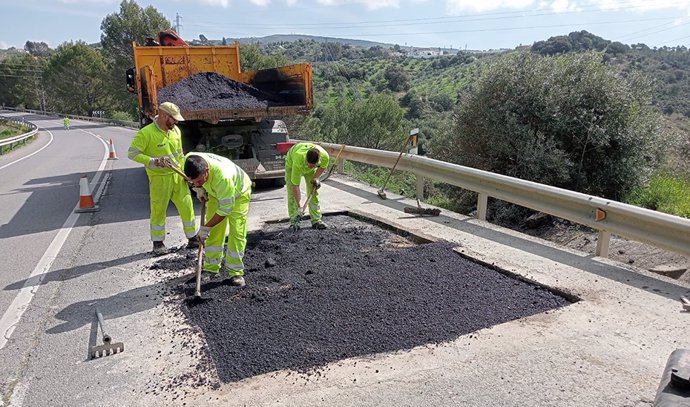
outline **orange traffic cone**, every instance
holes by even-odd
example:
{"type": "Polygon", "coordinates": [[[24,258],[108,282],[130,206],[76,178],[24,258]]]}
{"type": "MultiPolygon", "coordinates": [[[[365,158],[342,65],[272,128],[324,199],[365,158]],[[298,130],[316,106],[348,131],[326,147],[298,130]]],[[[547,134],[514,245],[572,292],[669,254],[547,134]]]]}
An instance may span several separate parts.
{"type": "Polygon", "coordinates": [[[90,191],[88,180],[86,175],[83,175],[80,179],[80,195],[79,208],[75,209],[75,212],[81,213],[86,212],[95,212],[101,209],[98,206],[94,204],[94,200],[92,195],[90,191]]]}
{"type": "Polygon", "coordinates": [[[108,160],[117,160],[118,158],[115,152],[114,145],[112,139],[109,139],[109,155],[108,160]]]}

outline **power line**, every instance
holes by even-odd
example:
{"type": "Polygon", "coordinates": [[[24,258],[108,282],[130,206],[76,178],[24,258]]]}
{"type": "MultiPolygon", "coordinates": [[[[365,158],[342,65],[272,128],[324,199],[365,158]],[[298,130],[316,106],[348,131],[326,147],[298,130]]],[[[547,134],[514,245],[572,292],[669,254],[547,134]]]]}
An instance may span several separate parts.
{"type": "MultiPolygon", "coordinates": [[[[577,14],[593,12],[600,13],[609,12],[615,10],[629,11],[637,9],[644,2],[634,1],[627,1],[614,4],[608,9],[602,9],[597,5],[583,6],[573,11],[558,12],[548,8],[542,8],[524,11],[512,11],[477,13],[464,16],[457,16],[422,18],[352,22],[345,25],[341,23],[333,22],[287,24],[275,24],[233,23],[232,27],[246,27],[268,29],[290,29],[295,27],[312,28],[320,28],[324,27],[341,29],[356,28],[360,29],[368,25],[376,27],[390,27],[399,25],[403,26],[436,24],[494,20],[500,20],[510,18],[519,18],[558,15],[577,14]]],[[[227,23],[199,23],[188,25],[199,27],[228,27],[227,23]]],[[[686,5],[686,0],[667,4],[670,8],[675,5],[686,5]]]]}
{"type": "MultiPolygon", "coordinates": [[[[535,29],[573,27],[572,23],[567,24],[559,24],[549,25],[531,26],[496,28],[475,29],[459,30],[438,31],[422,32],[394,33],[368,33],[362,35],[371,36],[409,36],[414,35],[437,34],[465,33],[484,32],[496,32],[513,31],[535,29]]],[[[669,20],[676,19],[676,17],[668,17],[664,18],[635,19],[631,20],[616,20],[610,21],[590,22],[586,25],[599,25],[620,24],[634,22],[669,20]]]]}

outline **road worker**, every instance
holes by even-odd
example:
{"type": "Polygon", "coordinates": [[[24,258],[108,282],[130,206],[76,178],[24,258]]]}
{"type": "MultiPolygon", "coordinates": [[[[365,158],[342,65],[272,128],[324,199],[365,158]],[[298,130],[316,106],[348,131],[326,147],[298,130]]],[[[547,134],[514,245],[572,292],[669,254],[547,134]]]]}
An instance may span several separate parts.
{"type": "Polygon", "coordinates": [[[327,225],[321,220],[319,193],[320,183],[319,178],[328,166],[330,158],[328,154],[322,147],[312,143],[297,143],[289,149],[285,159],[285,179],[287,192],[288,210],[290,221],[290,228],[297,231],[300,227],[300,214],[305,208],[309,211],[312,228],[319,229],[326,229],[327,225]],[[303,176],[305,179],[307,188],[305,200],[302,202],[300,183],[303,176]],[[302,206],[308,204],[308,209],[302,206]],[[308,200],[313,191],[313,196],[308,200]]]}
{"type": "Polygon", "coordinates": [[[179,169],[184,163],[181,134],[176,122],[184,120],[179,109],[174,103],[165,102],[159,105],[159,114],[155,117],[153,122],[139,130],[135,136],[128,150],[128,157],[133,160],[144,165],[149,179],[150,211],[150,236],[153,243],[153,253],[157,255],[165,254],[167,250],[164,244],[166,233],[165,228],[167,208],[171,200],[176,206],[181,218],[185,235],[188,239],[187,248],[198,248],[198,241],[196,237],[196,225],[192,197],[188,186],[184,178],[169,167],[174,166],[179,169]]]}
{"type": "Polygon", "coordinates": [[[224,259],[223,268],[227,271],[230,285],[245,286],[243,258],[246,246],[247,225],[252,183],[248,175],[228,158],[209,153],[189,152],[186,157],[184,171],[190,179],[199,200],[207,204],[206,219],[202,219],[198,237],[205,245],[203,270],[218,276],[224,259]],[[227,236],[227,247],[224,252],[224,243],[227,236]]]}
{"type": "Polygon", "coordinates": [[[69,130],[70,126],[70,121],[69,117],[64,117],[63,120],[64,129],[67,130],[69,130]]]}

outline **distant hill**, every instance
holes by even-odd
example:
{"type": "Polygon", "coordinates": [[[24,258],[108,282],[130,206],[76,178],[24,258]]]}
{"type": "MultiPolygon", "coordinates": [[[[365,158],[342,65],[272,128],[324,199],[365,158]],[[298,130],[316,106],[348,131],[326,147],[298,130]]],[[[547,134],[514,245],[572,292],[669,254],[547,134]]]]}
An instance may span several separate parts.
{"type": "Polygon", "coordinates": [[[320,43],[336,42],[338,43],[367,48],[375,46],[379,46],[387,48],[394,46],[396,44],[383,43],[371,41],[341,38],[317,36],[305,35],[289,35],[278,34],[261,37],[249,37],[232,39],[228,39],[230,42],[237,41],[241,43],[254,43],[258,42],[262,44],[285,42],[293,42],[301,40],[306,41],[311,40],[320,43]]]}
{"type": "MultiPolygon", "coordinates": [[[[395,44],[382,43],[371,41],[331,37],[289,34],[289,35],[279,34],[260,37],[247,37],[237,38],[225,37],[224,39],[227,44],[231,44],[237,41],[241,44],[256,43],[263,45],[274,43],[305,41],[313,41],[319,43],[339,43],[364,48],[368,48],[378,46],[385,48],[393,47],[395,44]]],[[[218,45],[222,44],[223,40],[213,40],[207,39],[201,34],[198,39],[184,38],[190,45],[218,45]]]]}

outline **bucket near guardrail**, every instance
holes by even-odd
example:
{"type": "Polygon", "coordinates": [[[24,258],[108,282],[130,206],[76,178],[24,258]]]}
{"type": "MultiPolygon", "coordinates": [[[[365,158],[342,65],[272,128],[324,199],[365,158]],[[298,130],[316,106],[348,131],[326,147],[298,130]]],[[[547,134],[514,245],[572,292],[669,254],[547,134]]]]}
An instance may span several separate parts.
{"type": "Polygon", "coordinates": [[[690,349],[676,349],[669,357],[665,368],[662,377],[653,406],[656,407],[685,407],[690,406],[690,349]]]}

